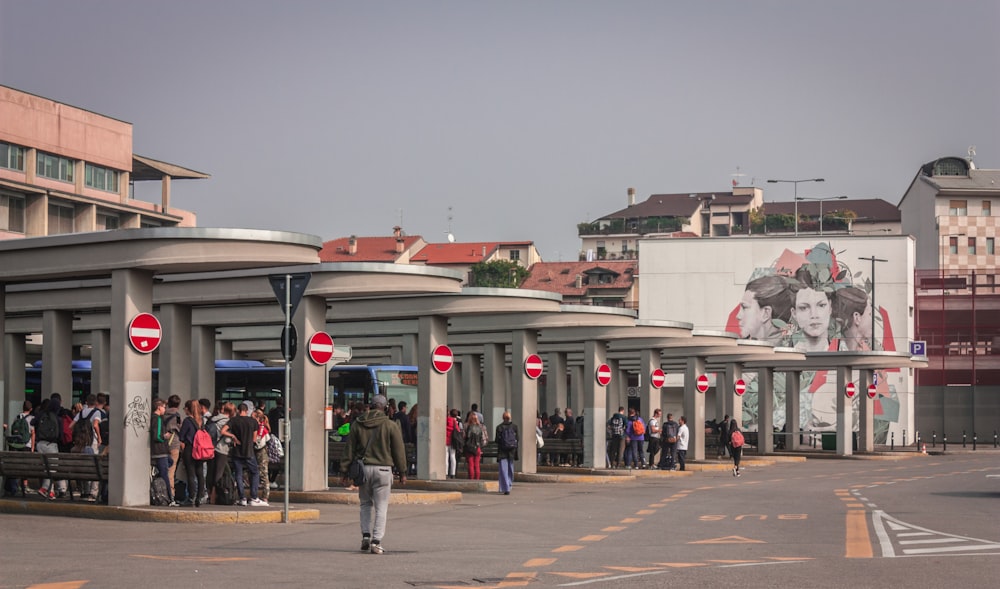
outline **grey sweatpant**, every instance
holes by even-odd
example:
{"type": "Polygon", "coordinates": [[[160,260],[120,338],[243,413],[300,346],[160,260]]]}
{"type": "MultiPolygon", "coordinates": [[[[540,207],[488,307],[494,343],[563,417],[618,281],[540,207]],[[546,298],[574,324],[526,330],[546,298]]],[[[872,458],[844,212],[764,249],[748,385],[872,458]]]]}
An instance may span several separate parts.
{"type": "Polygon", "coordinates": [[[359,487],[360,513],[360,522],[362,535],[370,535],[373,541],[380,542],[383,538],[386,526],[387,513],[393,477],[392,466],[381,466],[365,465],[366,482],[359,487]]]}

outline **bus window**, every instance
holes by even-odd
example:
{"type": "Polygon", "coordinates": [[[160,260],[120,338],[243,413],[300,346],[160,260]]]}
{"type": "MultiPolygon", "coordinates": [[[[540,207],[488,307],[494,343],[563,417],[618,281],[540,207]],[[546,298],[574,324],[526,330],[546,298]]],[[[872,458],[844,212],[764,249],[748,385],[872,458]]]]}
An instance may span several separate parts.
{"type": "Polygon", "coordinates": [[[384,369],[377,367],[373,367],[375,379],[378,384],[379,393],[396,401],[397,407],[400,401],[405,401],[409,407],[413,407],[417,402],[418,396],[418,374],[416,369],[411,370],[403,369],[384,369]]]}

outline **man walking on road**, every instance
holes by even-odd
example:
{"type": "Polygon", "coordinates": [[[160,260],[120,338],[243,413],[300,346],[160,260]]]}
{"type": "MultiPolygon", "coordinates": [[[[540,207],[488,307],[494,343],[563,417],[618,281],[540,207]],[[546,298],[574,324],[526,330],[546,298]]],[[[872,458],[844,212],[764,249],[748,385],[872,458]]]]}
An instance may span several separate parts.
{"type": "Polygon", "coordinates": [[[396,421],[389,419],[385,412],[388,400],[382,395],[375,395],[368,411],[359,416],[351,427],[343,457],[340,461],[342,484],[348,485],[347,475],[349,466],[355,457],[362,457],[364,462],[365,480],[358,488],[360,504],[360,522],[362,534],[361,550],[377,554],[384,554],[382,543],[386,526],[387,512],[393,478],[393,465],[399,473],[401,485],[405,484],[407,468],[405,448],[400,427],[396,421]]]}

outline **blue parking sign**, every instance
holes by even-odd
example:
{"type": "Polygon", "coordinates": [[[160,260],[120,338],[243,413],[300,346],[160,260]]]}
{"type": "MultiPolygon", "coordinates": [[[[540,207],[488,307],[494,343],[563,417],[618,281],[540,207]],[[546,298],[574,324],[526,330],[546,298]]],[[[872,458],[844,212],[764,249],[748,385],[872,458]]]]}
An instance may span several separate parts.
{"type": "Polygon", "coordinates": [[[925,341],[910,341],[910,356],[926,356],[927,345],[925,341]]]}

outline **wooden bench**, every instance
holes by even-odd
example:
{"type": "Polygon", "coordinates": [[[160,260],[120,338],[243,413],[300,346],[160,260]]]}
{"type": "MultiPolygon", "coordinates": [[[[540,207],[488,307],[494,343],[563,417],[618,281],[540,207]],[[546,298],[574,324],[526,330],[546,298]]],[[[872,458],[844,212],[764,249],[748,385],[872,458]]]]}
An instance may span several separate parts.
{"type": "Polygon", "coordinates": [[[583,440],[579,438],[562,439],[556,438],[544,438],[544,446],[536,451],[542,456],[541,464],[557,466],[561,463],[565,463],[571,465],[575,465],[583,454],[583,440]],[[566,462],[562,462],[565,457],[566,462]]]}
{"type": "MultiPolygon", "coordinates": [[[[331,466],[331,472],[335,472],[332,469],[335,462],[339,469],[339,463],[343,455],[346,448],[346,442],[330,439],[328,443],[328,461],[331,466]]],[[[415,463],[416,457],[416,445],[407,443],[409,444],[405,444],[407,459],[415,463]]]]}
{"type": "MultiPolygon", "coordinates": [[[[81,454],[65,453],[51,454],[27,452],[0,452],[0,476],[18,479],[42,479],[96,482],[107,483],[109,472],[108,455],[81,454]]],[[[71,486],[69,492],[71,500],[75,497],[71,486]]]]}

